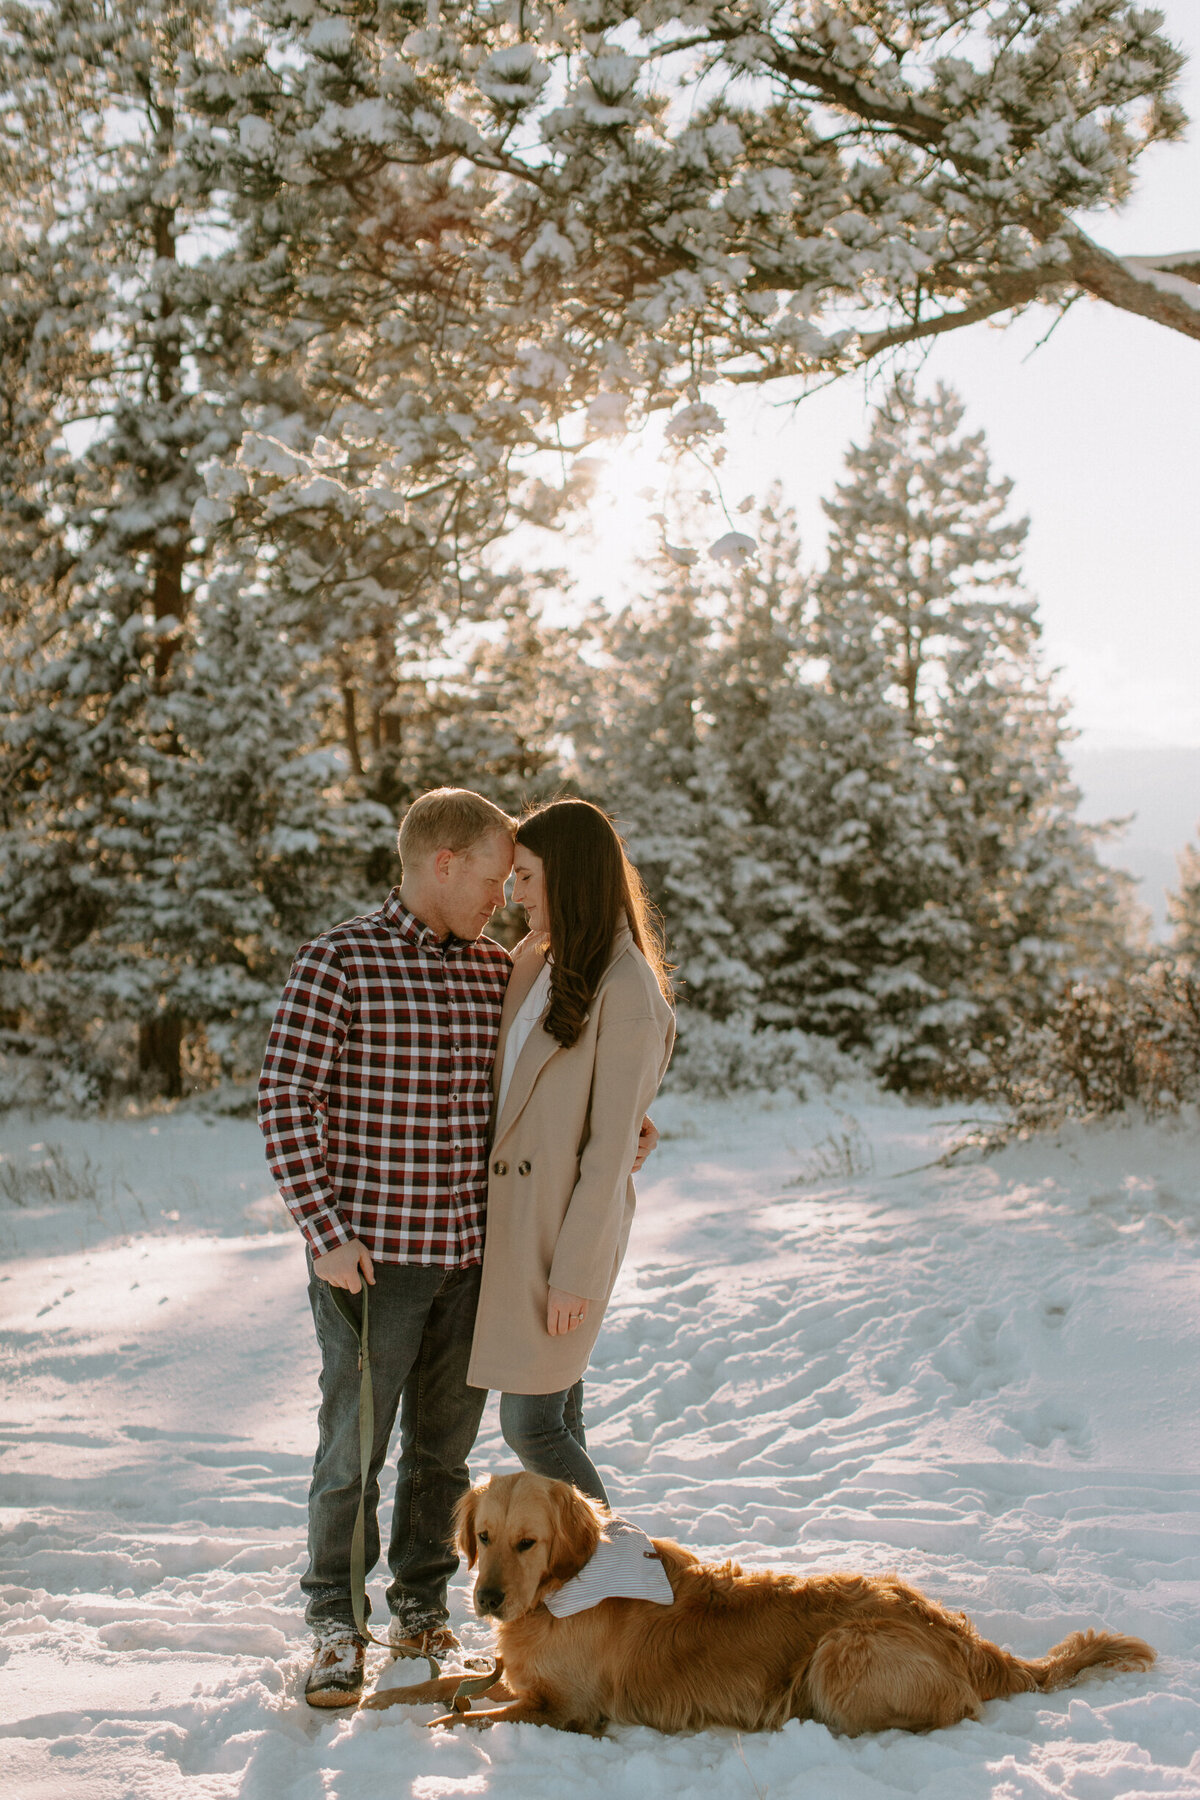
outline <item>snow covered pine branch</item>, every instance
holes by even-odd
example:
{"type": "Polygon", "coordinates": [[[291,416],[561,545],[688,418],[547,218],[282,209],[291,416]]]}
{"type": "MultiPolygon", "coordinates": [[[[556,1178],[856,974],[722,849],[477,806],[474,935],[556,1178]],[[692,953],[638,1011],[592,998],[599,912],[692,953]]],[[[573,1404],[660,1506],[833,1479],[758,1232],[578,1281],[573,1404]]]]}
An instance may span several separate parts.
{"type": "MultiPolygon", "coordinates": [[[[371,14],[370,28],[274,0],[259,10],[261,38],[239,38],[234,58],[203,76],[215,123],[240,135],[228,170],[275,220],[290,193],[329,207],[379,245],[375,298],[413,317],[398,270],[421,267],[420,301],[470,295],[473,317],[495,353],[475,400],[516,403],[528,435],[605,391],[661,406],[717,375],[751,381],[843,369],[898,343],[1083,292],[1200,337],[1200,253],[1119,258],[1091,241],[1071,215],[1117,205],[1130,191],[1137,159],[1149,143],[1178,136],[1186,123],[1172,92],[1184,59],[1162,32],[1162,16],[1119,0],[1046,5],[1045,0],[867,0],[867,4],[596,0],[583,4],[442,5],[414,31],[412,6],[371,14]]],[[[290,234],[312,245],[311,210],[290,234]]]]}
{"type": "Polygon", "coordinates": [[[187,154],[207,192],[225,197],[227,289],[258,342],[256,438],[228,451],[194,520],[199,531],[269,537],[288,580],[324,594],[376,584],[403,612],[449,573],[452,606],[476,577],[481,552],[520,517],[550,524],[582,491],[589,438],[622,430],[653,409],[691,410],[712,382],[812,381],[848,371],[900,344],[1086,294],[1200,336],[1196,256],[1118,258],[1091,241],[1074,219],[1121,203],[1146,146],[1181,134],[1186,121],[1173,95],[1184,59],[1163,33],[1161,16],[1122,0],[791,0],[603,0],[323,9],[307,0],[261,0],[197,43],[176,98],[192,126],[187,154]]]}

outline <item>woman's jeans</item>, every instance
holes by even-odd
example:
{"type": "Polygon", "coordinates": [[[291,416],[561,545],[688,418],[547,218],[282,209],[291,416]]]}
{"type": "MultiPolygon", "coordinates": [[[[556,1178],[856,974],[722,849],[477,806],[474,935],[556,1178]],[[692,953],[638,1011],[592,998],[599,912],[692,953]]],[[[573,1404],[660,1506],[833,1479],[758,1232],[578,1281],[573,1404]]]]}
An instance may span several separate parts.
{"type": "Polygon", "coordinates": [[[566,1391],[540,1395],[502,1393],[500,1404],[500,1422],[504,1439],[528,1471],[570,1483],[606,1506],[610,1503],[602,1482],[587,1453],[582,1411],[583,1385],[582,1379],[566,1391]]]}
{"type": "MultiPolygon", "coordinates": [[[[416,1633],[447,1620],[447,1583],[459,1560],[451,1544],[453,1507],[469,1487],[467,1464],[487,1395],[466,1382],[481,1272],[478,1265],[461,1269],[376,1263],[369,1312],[375,1429],[366,1499],[365,1548],[368,1575],[379,1558],[379,1478],[399,1410],[400,1448],[388,1561],[392,1579],[387,1591],[388,1608],[404,1630],[416,1633]]],[[[310,1626],[351,1625],[350,1547],[360,1488],[358,1341],[332,1301],[328,1284],[310,1274],[309,1293],[322,1360],[318,1448],[309,1496],[309,1565],[301,1581],[310,1626]]]]}

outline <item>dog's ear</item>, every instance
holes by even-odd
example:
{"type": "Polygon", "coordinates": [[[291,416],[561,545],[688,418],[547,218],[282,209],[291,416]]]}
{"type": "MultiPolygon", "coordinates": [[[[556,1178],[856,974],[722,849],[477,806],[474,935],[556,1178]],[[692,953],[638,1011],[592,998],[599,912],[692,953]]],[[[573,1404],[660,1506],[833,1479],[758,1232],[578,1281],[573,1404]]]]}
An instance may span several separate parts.
{"type": "Polygon", "coordinates": [[[475,1522],[479,1501],[484,1488],[485,1484],[467,1491],[456,1505],[453,1517],[453,1526],[455,1542],[468,1567],[473,1568],[476,1562],[478,1549],[475,1522]]]}
{"type": "Polygon", "coordinates": [[[554,1523],[547,1573],[548,1578],[564,1581],[575,1575],[594,1555],[603,1534],[604,1518],[596,1504],[576,1489],[565,1483],[554,1482],[552,1492],[554,1523]]]}

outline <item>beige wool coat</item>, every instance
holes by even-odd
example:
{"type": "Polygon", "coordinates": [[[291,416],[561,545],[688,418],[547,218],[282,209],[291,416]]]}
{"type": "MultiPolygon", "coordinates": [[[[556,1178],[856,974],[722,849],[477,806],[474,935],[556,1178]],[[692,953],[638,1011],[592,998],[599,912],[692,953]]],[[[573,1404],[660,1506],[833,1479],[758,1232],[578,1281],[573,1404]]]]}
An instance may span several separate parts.
{"type": "MultiPolygon", "coordinates": [[[[643,1116],[663,1078],[674,1040],[674,1015],[627,927],[620,929],[578,1041],[567,1050],[536,1023],[518,1057],[501,1113],[492,1120],[486,1235],[479,1305],[467,1381],[474,1386],[530,1394],[553,1393],[573,1386],[587,1366],[626,1247],[636,1203],[631,1171],[643,1116]],[[547,1289],[551,1286],[591,1300],[586,1322],[569,1333],[553,1337],[546,1330],[547,1289]]],[[[518,946],[503,1009],[493,1076],[494,1107],[508,1032],[519,1007],[544,964],[544,953],[531,936],[518,946]]]]}

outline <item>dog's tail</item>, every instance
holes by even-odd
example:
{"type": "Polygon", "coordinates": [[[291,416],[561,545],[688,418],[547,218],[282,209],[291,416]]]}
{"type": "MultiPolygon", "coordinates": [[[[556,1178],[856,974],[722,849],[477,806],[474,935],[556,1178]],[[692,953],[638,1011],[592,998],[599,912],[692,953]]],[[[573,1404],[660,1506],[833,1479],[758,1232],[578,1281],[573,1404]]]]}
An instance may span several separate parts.
{"type": "Polygon", "coordinates": [[[1039,1659],[1021,1659],[990,1643],[980,1642],[975,1649],[975,1676],[985,1699],[1036,1690],[1048,1692],[1073,1683],[1084,1671],[1095,1666],[1138,1671],[1152,1666],[1157,1654],[1149,1644],[1137,1637],[1088,1630],[1072,1633],[1039,1659]]]}

